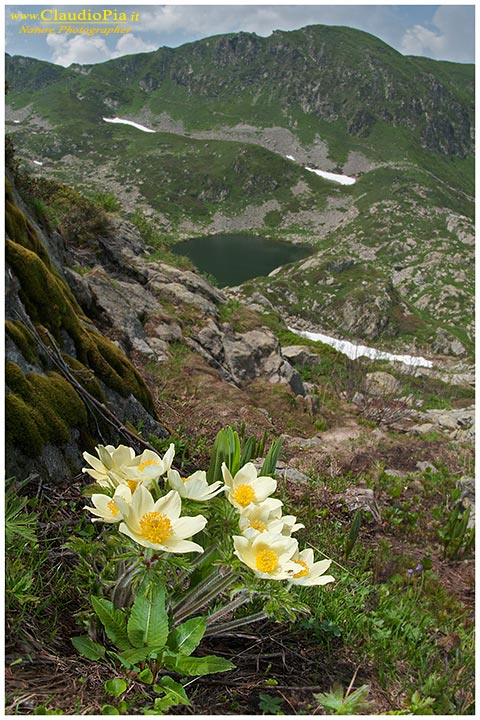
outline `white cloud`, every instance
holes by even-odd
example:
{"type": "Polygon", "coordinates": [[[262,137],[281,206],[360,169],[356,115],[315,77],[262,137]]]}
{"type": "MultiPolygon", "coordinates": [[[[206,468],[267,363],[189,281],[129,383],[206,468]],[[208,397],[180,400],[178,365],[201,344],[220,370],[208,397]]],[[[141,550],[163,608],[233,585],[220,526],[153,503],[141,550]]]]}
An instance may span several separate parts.
{"type": "Polygon", "coordinates": [[[152,51],[158,48],[155,44],[146,42],[133,34],[123,35],[117,42],[114,50],[109,48],[105,38],[97,36],[80,35],[70,38],[64,34],[53,34],[47,36],[46,41],[53,51],[52,62],[65,66],[75,63],[84,64],[93,64],[125,55],[152,51]]]}
{"type": "Polygon", "coordinates": [[[111,53],[107,46],[105,39],[98,37],[94,37],[83,35],[78,35],[72,38],[68,38],[63,34],[52,34],[47,36],[46,41],[53,51],[52,62],[62,65],[66,67],[73,63],[88,64],[93,64],[107,60],[111,57],[111,53]]]}
{"type": "Polygon", "coordinates": [[[158,46],[152,43],[146,42],[134,34],[132,33],[121,36],[117,43],[112,57],[118,57],[124,55],[139,53],[144,52],[148,52],[156,50],[158,46]]]}
{"type": "Polygon", "coordinates": [[[427,56],[436,59],[446,59],[457,62],[472,62],[474,55],[474,26],[472,14],[472,6],[440,6],[432,17],[432,29],[419,24],[407,29],[402,38],[400,48],[403,54],[427,56]]]}
{"type": "Polygon", "coordinates": [[[438,57],[441,52],[444,48],[446,41],[445,37],[421,25],[416,25],[406,30],[401,42],[402,53],[409,55],[431,56],[438,57]]]}

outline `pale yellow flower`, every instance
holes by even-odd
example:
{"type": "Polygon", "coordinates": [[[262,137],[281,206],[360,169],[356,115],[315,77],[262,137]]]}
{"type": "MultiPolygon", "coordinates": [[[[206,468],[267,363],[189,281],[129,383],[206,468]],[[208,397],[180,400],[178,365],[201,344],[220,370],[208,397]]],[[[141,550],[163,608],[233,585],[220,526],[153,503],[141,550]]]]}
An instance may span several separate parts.
{"type": "Polygon", "coordinates": [[[335,579],[333,576],[324,574],[332,562],[329,558],[318,562],[314,562],[314,554],[312,549],[308,548],[295,554],[292,559],[297,565],[297,571],[290,580],[291,583],[297,585],[324,585],[334,581],[335,579]]]}
{"type": "Polygon", "coordinates": [[[292,562],[292,558],[298,550],[298,544],[295,539],[277,534],[266,532],[260,533],[252,538],[241,536],[233,536],[235,553],[240,560],[253,570],[256,575],[261,578],[278,580],[283,579],[291,579],[298,568],[297,564],[292,562]]]}
{"type": "Polygon", "coordinates": [[[143,485],[148,488],[170,469],[175,452],[175,448],[172,442],[163,458],[155,452],[150,450],[146,450],[123,465],[118,469],[112,470],[109,474],[109,478],[114,486],[120,484],[128,484],[133,494],[138,485],[143,485]]]}
{"type": "Polygon", "coordinates": [[[253,504],[248,505],[240,514],[239,519],[239,527],[243,535],[249,536],[253,533],[259,533],[268,531],[281,534],[283,526],[281,511],[282,502],[275,498],[266,498],[263,502],[257,505],[253,504]]]}
{"type": "Polygon", "coordinates": [[[94,507],[87,506],[83,507],[97,517],[91,520],[94,522],[103,521],[109,523],[114,523],[119,522],[124,518],[118,507],[117,501],[120,496],[126,504],[131,504],[132,500],[132,493],[127,485],[119,485],[116,489],[113,498],[104,494],[93,494],[91,497],[94,507]]]}
{"type": "Polygon", "coordinates": [[[123,516],[123,520],[118,530],[142,546],[173,553],[203,552],[203,547],[187,539],[199,532],[205,527],[207,520],[201,515],[190,517],[180,517],[181,511],[181,499],[178,493],[173,490],[155,502],[151,494],[141,483],[133,494],[132,501],[130,505],[119,496],[116,501],[118,507],[123,516]]]}
{"type": "Polygon", "coordinates": [[[306,527],[301,523],[296,523],[297,518],[292,515],[281,516],[282,525],[283,524],[282,528],[280,532],[284,535],[290,536],[294,532],[300,529],[306,527]]]}
{"type": "Polygon", "coordinates": [[[90,475],[97,483],[103,487],[111,487],[118,483],[113,483],[108,473],[115,471],[121,474],[121,466],[127,464],[133,460],[135,456],[135,452],[132,448],[122,445],[116,448],[111,445],[104,446],[99,445],[95,448],[98,455],[98,458],[86,452],[83,453],[83,458],[93,467],[89,468],[82,468],[82,471],[90,475]]]}
{"type": "Polygon", "coordinates": [[[168,482],[171,488],[177,491],[181,497],[197,501],[205,501],[209,500],[223,491],[224,487],[220,480],[208,485],[205,471],[197,471],[188,477],[182,478],[176,470],[169,470],[167,474],[168,482]]]}
{"type": "Polygon", "coordinates": [[[257,477],[257,471],[253,463],[248,463],[238,470],[233,478],[225,463],[222,463],[222,471],[227,497],[231,504],[241,512],[251,504],[260,504],[270,495],[275,491],[277,485],[276,480],[268,476],[263,476],[257,477]]]}

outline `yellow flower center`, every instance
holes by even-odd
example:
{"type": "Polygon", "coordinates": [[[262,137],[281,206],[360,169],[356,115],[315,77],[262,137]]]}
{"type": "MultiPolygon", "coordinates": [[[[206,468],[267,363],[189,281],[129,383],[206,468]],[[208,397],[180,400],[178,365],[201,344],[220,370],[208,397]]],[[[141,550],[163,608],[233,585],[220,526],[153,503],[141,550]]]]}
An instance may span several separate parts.
{"type": "Polygon", "coordinates": [[[245,484],[240,484],[235,490],[232,495],[232,499],[236,502],[243,507],[245,507],[255,500],[255,492],[253,488],[249,485],[245,484]]]}
{"type": "Polygon", "coordinates": [[[132,494],[134,493],[137,487],[138,483],[138,481],[129,480],[128,479],[127,484],[132,494]]]}
{"type": "Polygon", "coordinates": [[[297,573],[296,573],[292,576],[295,578],[300,578],[308,575],[310,571],[308,566],[304,561],[300,560],[295,560],[294,562],[299,565],[300,565],[304,568],[303,569],[297,573]]]}
{"type": "Polygon", "coordinates": [[[108,508],[113,515],[117,515],[119,512],[119,510],[117,506],[115,501],[112,499],[107,505],[108,508]]]}
{"type": "Polygon", "coordinates": [[[265,532],[268,528],[268,527],[266,523],[260,520],[256,519],[252,519],[250,522],[250,527],[260,532],[265,532]]]}
{"type": "Polygon", "coordinates": [[[278,557],[276,553],[272,550],[261,550],[257,555],[255,560],[256,564],[256,568],[261,572],[269,574],[273,572],[277,568],[278,564],[278,557]]]}
{"type": "Polygon", "coordinates": [[[156,461],[152,459],[148,459],[143,462],[139,464],[138,469],[139,472],[143,472],[144,469],[152,465],[156,465],[160,464],[156,461]]]}
{"type": "Polygon", "coordinates": [[[185,483],[190,479],[187,477],[182,477],[181,479],[183,483],[185,483]]]}
{"type": "Polygon", "coordinates": [[[173,532],[172,524],[169,518],[164,514],[153,511],[143,515],[140,521],[141,535],[150,542],[158,544],[163,544],[169,539],[173,532]]]}

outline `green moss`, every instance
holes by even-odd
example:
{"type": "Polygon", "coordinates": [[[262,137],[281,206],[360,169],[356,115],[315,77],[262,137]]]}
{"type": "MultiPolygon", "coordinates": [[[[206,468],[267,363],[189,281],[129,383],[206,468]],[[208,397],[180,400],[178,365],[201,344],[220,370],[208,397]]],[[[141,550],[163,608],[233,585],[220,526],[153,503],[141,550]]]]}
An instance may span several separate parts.
{"type": "Polygon", "coordinates": [[[154,413],[153,399],[142,377],[125,355],[109,340],[93,331],[89,331],[86,335],[87,360],[90,365],[104,382],[126,398],[131,392],[137,397],[147,410],[154,413]]]}
{"type": "Polygon", "coordinates": [[[62,356],[64,360],[71,369],[77,381],[94,397],[102,403],[106,403],[106,396],[100,384],[92,371],[87,368],[80,362],[76,359],[64,353],[62,356]]]}
{"type": "Polygon", "coordinates": [[[52,269],[51,262],[47,252],[40,241],[35,230],[22,211],[16,205],[14,200],[13,193],[10,183],[6,179],[5,208],[5,223],[6,235],[16,242],[32,251],[36,253],[47,266],[52,269]]]}
{"type": "Polygon", "coordinates": [[[43,438],[39,428],[38,413],[30,408],[28,404],[15,394],[11,393],[7,393],[5,399],[6,441],[6,445],[16,447],[23,451],[27,455],[34,457],[39,454],[44,444],[43,438]]]}
{"type": "Polygon", "coordinates": [[[12,362],[7,362],[5,369],[5,381],[8,388],[12,391],[20,395],[24,395],[28,393],[28,384],[24,374],[19,366],[12,362]]]}
{"type": "Polygon", "coordinates": [[[85,406],[73,388],[59,373],[52,371],[45,375],[31,374],[25,375],[15,363],[6,363],[6,383],[8,391],[6,397],[6,413],[7,443],[19,448],[31,456],[37,455],[46,443],[63,444],[70,440],[72,427],[84,432],[88,431],[88,418],[85,406]]]}
{"type": "Polygon", "coordinates": [[[77,310],[69,305],[69,299],[59,281],[52,272],[36,253],[11,240],[7,240],[6,247],[6,259],[14,271],[21,285],[20,297],[25,306],[28,313],[33,321],[40,323],[49,329],[59,342],[61,337],[62,322],[67,311],[77,310]]]}
{"type": "Polygon", "coordinates": [[[29,362],[34,362],[36,358],[36,354],[34,349],[35,343],[33,336],[21,321],[7,321],[5,323],[6,332],[21,352],[24,358],[29,362]]]}
{"type": "Polygon", "coordinates": [[[132,393],[150,412],[154,411],[152,397],[143,379],[125,355],[111,342],[95,331],[85,326],[84,322],[88,321],[72,293],[62,278],[58,276],[43,248],[34,229],[22,213],[13,203],[13,197],[11,201],[10,215],[15,221],[15,234],[6,242],[6,259],[21,284],[20,297],[34,323],[43,326],[49,330],[59,345],[63,348],[63,332],[68,333],[74,343],[79,362],[91,369],[107,385],[125,397],[132,393]]]}

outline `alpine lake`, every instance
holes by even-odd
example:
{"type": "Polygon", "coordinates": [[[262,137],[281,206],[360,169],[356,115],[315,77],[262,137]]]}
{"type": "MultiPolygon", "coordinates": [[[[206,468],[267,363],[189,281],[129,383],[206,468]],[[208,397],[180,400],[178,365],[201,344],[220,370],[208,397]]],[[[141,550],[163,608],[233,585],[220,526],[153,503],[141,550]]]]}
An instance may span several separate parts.
{"type": "Polygon", "coordinates": [[[171,249],[175,254],[188,257],[200,271],[205,272],[214,277],[219,287],[236,286],[245,281],[260,276],[266,276],[277,267],[300,260],[312,254],[315,249],[309,246],[296,245],[264,237],[244,234],[218,234],[193,238],[176,243],[171,249]]]}

